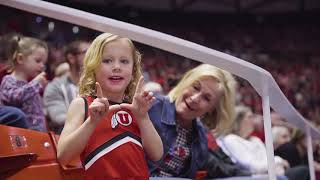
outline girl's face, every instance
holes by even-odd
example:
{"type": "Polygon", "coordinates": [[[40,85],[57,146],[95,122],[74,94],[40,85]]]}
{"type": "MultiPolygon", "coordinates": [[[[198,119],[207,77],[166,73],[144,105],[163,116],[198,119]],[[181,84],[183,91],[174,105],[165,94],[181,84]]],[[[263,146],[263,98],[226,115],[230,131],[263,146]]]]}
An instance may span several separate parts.
{"type": "Polygon", "coordinates": [[[42,47],[38,47],[29,55],[25,56],[22,62],[22,69],[25,74],[26,81],[32,79],[45,70],[45,65],[47,61],[48,55],[48,53],[46,49],[42,47]]]}
{"type": "Polygon", "coordinates": [[[221,92],[217,90],[217,83],[215,79],[211,77],[203,77],[196,81],[189,87],[183,90],[181,94],[176,100],[176,112],[178,120],[183,124],[187,125],[191,125],[192,120],[205,114],[209,112],[212,112],[219,102],[221,94],[221,92]]]}
{"type": "Polygon", "coordinates": [[[96,81],[100,83],[102,89],[105,96],[111,100],[117,102],[122,101],[124,94],[125,90],[132,79],[134,61],[133,56],[132,49],[129,43],[126,39],[119,39],[106,44],[103,51],[102,60],[101,64],[96,71],[96,81]]]}

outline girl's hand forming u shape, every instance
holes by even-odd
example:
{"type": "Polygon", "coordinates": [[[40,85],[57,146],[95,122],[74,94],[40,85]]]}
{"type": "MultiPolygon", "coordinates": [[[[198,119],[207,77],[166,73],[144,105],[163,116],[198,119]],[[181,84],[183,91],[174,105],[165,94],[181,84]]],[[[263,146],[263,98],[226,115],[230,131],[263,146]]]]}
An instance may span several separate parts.
{"type": "Polygon", "coordinates": [[[139,119],[142,118],[147,115],[148,111],[151,107],[155,99],[152,92],[147,91],[143,90],[144,82],[144,78],[140,76],[133,99],[132,104],[128,104],[124,103],[120,105],[122,107],[120,108],[125,108],[131,110],[134,115],[139,119]]]}
{"type": "Polygon", "coordinates": [[[100,85],[97,81],[96,84],[97,98],[90,104],[89,109],[89,114],[92,120],[99,122],[106,114],[108,111],[112,111],[117,109],[121,109],[119,105],[112,105],[110,106],[107,98],[105,97],[104,96],[100,85]]]}

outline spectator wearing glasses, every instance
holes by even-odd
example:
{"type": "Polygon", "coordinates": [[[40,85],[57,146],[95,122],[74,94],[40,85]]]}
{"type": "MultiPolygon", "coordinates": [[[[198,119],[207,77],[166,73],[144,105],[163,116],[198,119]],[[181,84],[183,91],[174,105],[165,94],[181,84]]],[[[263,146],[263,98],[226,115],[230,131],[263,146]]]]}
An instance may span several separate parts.
{"type": "Polygon", "coordinates": [[[66,46],[64,54],[67,62],[70,68],[70,71],[64,75],[60,77],[56,77],[53,81],[48,84],[44,92],[44,104],[47,112],[47,116],[49,119],[48,123],[49,129],[53,131],[57,134],[60,134],[64,126],[66,115],[69,105],[74,98],[78,96],[78,84],[80,76],[81,69],[83,65],[83,61],[86,51],[90,47],[90,42],[82,40],[78,40],[72,42],[66,46]]]}

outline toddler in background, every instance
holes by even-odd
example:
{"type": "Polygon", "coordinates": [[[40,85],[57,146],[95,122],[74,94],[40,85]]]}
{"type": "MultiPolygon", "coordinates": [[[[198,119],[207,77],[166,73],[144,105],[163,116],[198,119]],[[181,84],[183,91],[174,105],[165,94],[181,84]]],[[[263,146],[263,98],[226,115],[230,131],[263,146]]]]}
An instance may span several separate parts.
{"type": "Polygon", "coordinates": [[[13,106],[21,109],[26,115],[29,129],[45,132],[47,131],[44,112],[43,111],[43,103],[40,94],[47,82],[44,71],[45,64],[48,57],[48,48],[45,42],[35,38],[18,36],[14,36],[9,42],[8,55],[9,55],[8,59],[10,64],[11,74],[4,76],[0,86],[1,96],[1,100],[4,105],[13,106]]]}

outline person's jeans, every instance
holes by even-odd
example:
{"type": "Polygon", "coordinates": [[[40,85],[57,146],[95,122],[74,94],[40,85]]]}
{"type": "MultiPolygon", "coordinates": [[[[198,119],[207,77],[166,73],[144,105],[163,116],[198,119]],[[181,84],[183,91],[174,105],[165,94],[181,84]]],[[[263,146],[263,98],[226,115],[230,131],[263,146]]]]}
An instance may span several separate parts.
{"type": "Polygon", "coordinates": [[[0,105],[0,124],[17,127],[22,128],[28,128],[28,124],[26,120],[26,115],[19,109],[15,107],[7,106],[0,105]]]}

